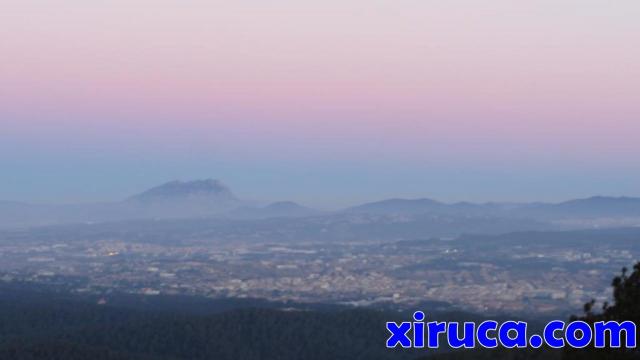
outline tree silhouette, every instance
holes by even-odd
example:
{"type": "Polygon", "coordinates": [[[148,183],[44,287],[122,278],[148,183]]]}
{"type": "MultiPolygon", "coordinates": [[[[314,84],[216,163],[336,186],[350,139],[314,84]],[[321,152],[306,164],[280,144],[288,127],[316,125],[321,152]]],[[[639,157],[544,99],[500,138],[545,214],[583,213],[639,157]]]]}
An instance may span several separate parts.
{"type": "MultiPolygon", "coordinates": [[[[633,266],[633,270],[630,274],[627,268],[623,268],[620,275],[615,277],[612,282],[613,292],[613,304],[604,303],[599,313],[594,312],[595,301],[592,300],[584,305],[584,315],[580,317],[573,316],[570,320],[582,320],[591,324],[600,321],[632,321],[637,324],[640,323],[640,261],[633,266]]],[[[640,352],[636,349],[628,349],[624,348],[616,349],[609,348],[599,349],[594,348],[592,343],[590,347],[583,349],[565,349],[563,358],[571,360],[576,359],[640,359],[640,352]]],[[[636,343],[640,339],[636,333],[636,343]]]]}

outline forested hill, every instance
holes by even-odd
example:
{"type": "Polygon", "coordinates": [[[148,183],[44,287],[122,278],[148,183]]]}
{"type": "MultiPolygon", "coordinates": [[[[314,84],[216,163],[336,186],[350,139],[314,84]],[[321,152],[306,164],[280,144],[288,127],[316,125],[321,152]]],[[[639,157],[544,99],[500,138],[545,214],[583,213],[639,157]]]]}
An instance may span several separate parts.
{"type": "Polygon", "coordinates": [[[161,306],[162,301],[154,300],[155,310],[142,310],[137,306],[119,306],[103,305],[87,302],[87,298],[76,298],[62,294],[3,288],[0,292],[0,359],[152,359],[156,360],[175,359],[252,359],[309,359],[416,359],[416,353],[389,350],[384,347],[387,334],[384,325],[390,316],[380,311],[362,310],[302,311],[298,310],[243,308],[218,312],[213,309],[206,315],[204,310],[194,312],[189,309],[180,312],[174,305],[161,306]]]}
{"type": "MultiPolygon", "coordinates": [[[[38,359],[57,360],[93,359],[176,360],[183,359],[250,360],[264,359],[291,360],[406,360],[435,356],[447,351],[388,349],[384,345],[388,335],[384,325],[388,321],[406,320],[410,315],[396,312],[317,305],[281,304],[257,300],[215,300],[193,297],[121,295],[110,294],[108,304],[97,305],[95,296],[79,295],[47,288],[0,283],[0,359],[38,359]]],[[[455,321],[483,321],[481,316],[455,311],[428,314],[431,319],[455,321]]],[[[494,352],[465,352],[446,355],[445,359],[491,358],[500,355],[510,358],[514,354],[498,354],[494,352]]],[[[517,358],[536,358],[537,354],[520,353],[517,358]]]]}

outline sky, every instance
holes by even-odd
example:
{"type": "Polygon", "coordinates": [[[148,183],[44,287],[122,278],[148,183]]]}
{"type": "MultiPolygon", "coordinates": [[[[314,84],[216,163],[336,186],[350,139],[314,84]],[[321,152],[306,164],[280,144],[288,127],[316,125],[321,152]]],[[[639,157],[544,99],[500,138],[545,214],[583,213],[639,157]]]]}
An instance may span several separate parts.
{"type": "Polygon", "coordinates": [[[556,201],[594,195],[640,196],[640,20],[640,2],[633,0],[608,1],[398,0],[248,1],[88,0],[0,0],[0,199],[36,202],[75,202],[117,200],[172,179],[219,178],[240,197],[257,200],[291,200],[326,208],[391,197],[427,197],[448,201],[556,201]]]}

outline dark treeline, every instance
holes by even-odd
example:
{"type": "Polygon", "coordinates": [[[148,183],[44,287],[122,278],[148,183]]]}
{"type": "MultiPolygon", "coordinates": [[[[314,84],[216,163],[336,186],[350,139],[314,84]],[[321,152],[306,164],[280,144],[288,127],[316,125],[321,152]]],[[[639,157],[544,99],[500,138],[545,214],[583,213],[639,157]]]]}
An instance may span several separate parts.
{"type": "MultiPolygon", "coordinates": [[[[419,358],[440,360],[495,359],[523,360],[535,359],[637,359],[639,354],[636,350],[603,349],[559,350],[540,349],[536,350],[477,349],[464,351],[387,349],[384,345],[388,335],[384,322],[406,320],[411,315],[390,311],[352,309],[333,306],[301,306],[271,303],[259,300],[214,300],[192,297],[118,295],[110,294],[108,305],[97,305],[95,296],[83,296],[48,288],[0,284],[0,359],[49,359],[54,360],[97,359],[172,360],[185,359],[250,360],[259,359],[298,360],[355,359],[406,360],[419,358]]],[[[625,271],[613,280],[614,304],[604,304],[601,311],[593,312],[593,302],[585,305],[585,314],[578,318],[590,322],[605,320],[629,320],[639,323],[640,316],[640,264],[630,273],[625,271]]],[[[482,321],[483,317],[469,313],[449,311],[445,313],[429,314],[432,320],[465,321],[482,321]]],[[[539,331],[542,323],[529,320],[532,330],[539,331]]]]}
{"type": "Polygon", "coordinates": [[[200,300],[190,302],[201,307],[196,311],[190,310],[188,301],[183,301],[184,311],[171,304],[163,308],[161,297],[153,300],[154,310],[142,310],[136,299],[130,297],[128,306],[98,305],[87,298],[40,290],[35,291],[5,286],[0,289],[0,359],[151,359],[158,360],[181,359],[356,359],[414,359],[420,355],[405,351],[390,351],[384,346],[387,335],[384,325],[391,315],[382,311],[346,309],[302,310],[267,308],[240,308],[228,310],[229,304],[220,309],[217,302],[207,310],[200,300]]]}
{"type": "MultiPolygon", "coordinates": [[[[630,274],[626,268],[622,269],[622,273],[614,278],[612,282],[613,292],[613,304],[604,303],[599,311],[594,309],[595,301],[585,304],[583,316],[577,317],[572,317],[572,320],[581,320],[591,324],[601,321],[633,321],[636,325],[640,324],[640,262],[635,265],[630,274]]],[[[595,360],[620,359],[618,360],[640,359],[640,352],[637,347],[633,349],[614,349],[610,348],[598,349],[591,347],[583,349],[568,349],[565,353],[565,360],[595,360]]],[[[640,342],[640,334],[636,334],[636,343],[640,342]]]]}

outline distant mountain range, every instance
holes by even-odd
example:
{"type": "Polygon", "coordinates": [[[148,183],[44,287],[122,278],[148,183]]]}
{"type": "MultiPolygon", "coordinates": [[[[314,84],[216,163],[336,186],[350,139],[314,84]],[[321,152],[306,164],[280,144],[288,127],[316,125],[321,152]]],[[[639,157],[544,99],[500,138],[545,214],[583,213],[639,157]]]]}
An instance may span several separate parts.
{"type": "Polygon", "coordinates": [[[226,214],[229,218],[250,219],[260,219],[276,217],[302,217],[323,214],[321,211],[303,206],[291,201],[281,201],[272,203],[264,207],[240,207],[226,214]]]}
{"type": "Polygon", "coordinates": [[[455,218],[484,217],[529,219],[539,221],[554,221],[570,219],[619,218],[640,218],[640,198],[599,196],[556,203],[445,203],[430,199],[390,199],[368,203],[329,213],[306,207],[290,201],[281,201],[260,207],[240,199],[221,181],[213,179],[188,181],[172,181],[152,188],[121,201],[113,202],[65,205],[49,205],[14,202],[0,202],[0,226],[4,227],[114,221],[134,219],[162,219],[215,217],[233,219],[296,218],[314,216],[351,216],[355,215],[388,216],[435,216],[442,215],[455,218]]]}
{"type": "Polygon", "coordinates": [[[276,217],[297,217],[314,215],[322,212],[288,201],[276,202],[262,207],[258,207],[240,199],[221,181],[213,179],[189,181],[172,181],[149,189],[141,193],[132,196],[122,201],[99,203],[53,205],[49,204],[31,204],[18,202],[0,201],[0,226],[25,226],[88,222],[99,222],[135,219],[168,219],[214,217],[246,219],[258,219],[276,217]]]}
{"type": "Polygon", "coordinates": [[[622,197],[610,197],[596,196],[591,198],[572,200],[559,203],[487,203],[477,204],[464,202],[448,204],[429,199],[391,199],[368,203],[349,208],[346,212],[355,213],[386,214],[439,214],[480,215],[478,214],[543,218],[590,217],[640,217],[640,198],[622,197]]]}

